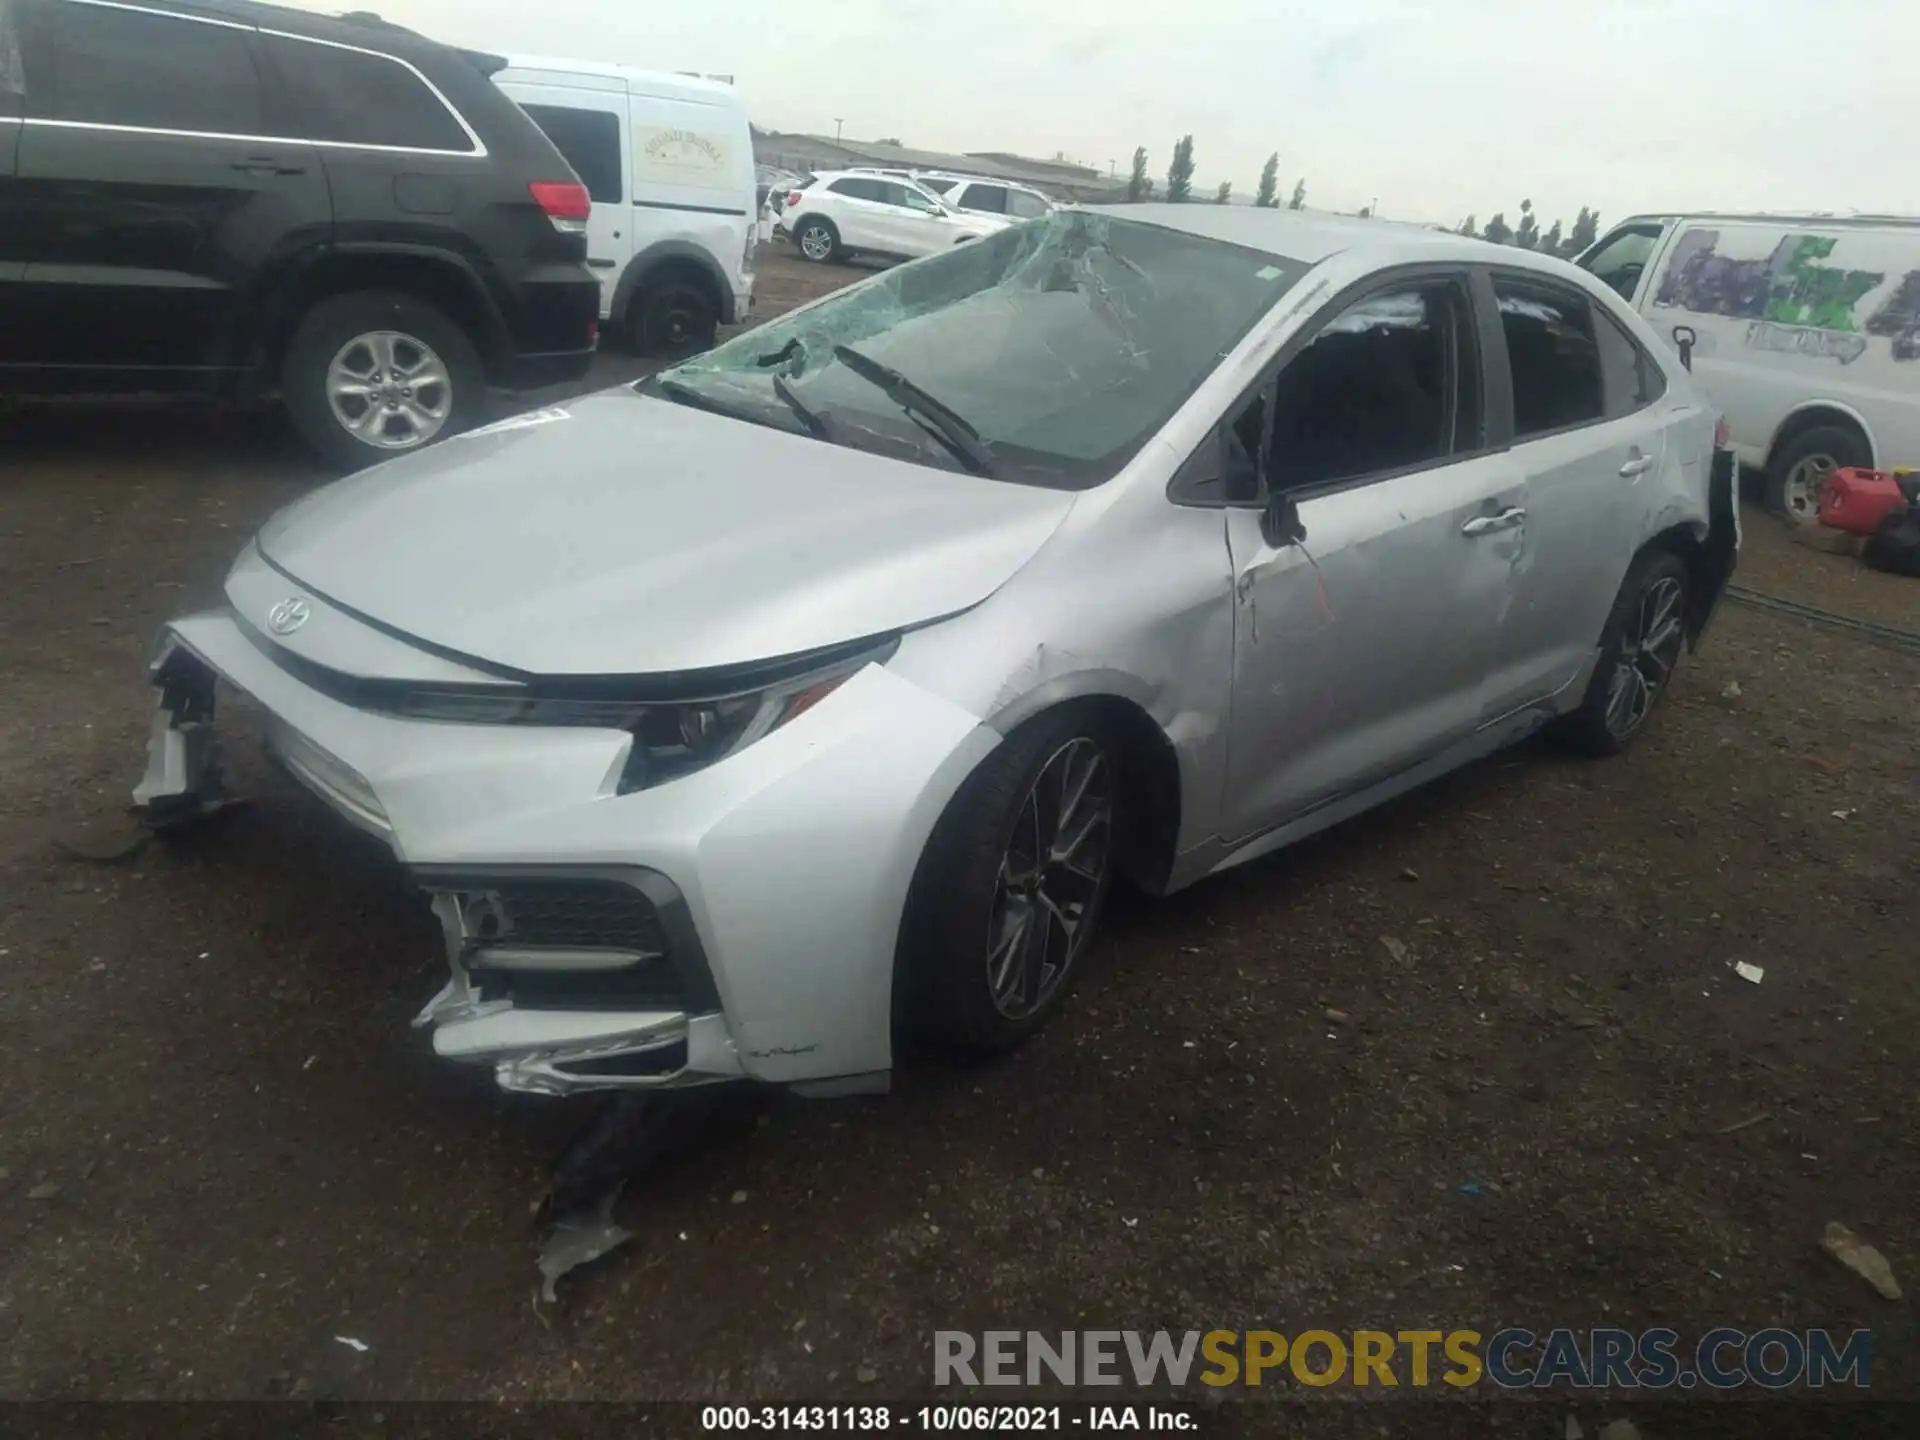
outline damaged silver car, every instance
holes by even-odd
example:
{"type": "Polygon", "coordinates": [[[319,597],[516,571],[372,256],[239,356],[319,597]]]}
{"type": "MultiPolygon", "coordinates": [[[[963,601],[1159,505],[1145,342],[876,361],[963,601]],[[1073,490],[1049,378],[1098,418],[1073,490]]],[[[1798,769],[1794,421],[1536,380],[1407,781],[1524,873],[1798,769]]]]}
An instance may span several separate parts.
{"type": "Polygon", "coordinates": [[[265,709],[270,753],[339,816],[383,839],[426,892],[444,930],[451,979],[419,1017],[440,1056],[487,1066],[506,1089],[551,1094],[749,1079],[825,1094],[883,1087],[908,1029],[978,1051],[1012,1047],[1049,1020],[1082,967],[1116,879],[1162,894],[1285,845],[1543,727],[1589,752],[1613,753],[1637,737],[1731,572],[1739,534],[1714,416],[1676,359],[1617,297],[1569,264],[1436,232],[1249,208],[1184,205],[1062,212],[866,280],[654,378],[486,428],[319,490],[274,518],[237,559],[220,608],[166,625],[151,666],[160,701],[138,799],[155,825],[187,823],[220,800],[213,731],[217,679],[265,709]]]}

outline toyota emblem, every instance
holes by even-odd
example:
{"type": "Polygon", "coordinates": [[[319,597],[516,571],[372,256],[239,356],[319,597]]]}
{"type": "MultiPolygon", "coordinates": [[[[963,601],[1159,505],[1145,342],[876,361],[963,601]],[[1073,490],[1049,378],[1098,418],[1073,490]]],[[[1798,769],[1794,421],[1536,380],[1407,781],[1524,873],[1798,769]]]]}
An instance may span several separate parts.
{"type": "Polygon", "coordinates": [[[290,597],[275,604],[267,613],[266,622],[269,629],[277,635],[288,635],[299,629],[310,617],[310,609],[306,602],[296,597],[290,597]]]}

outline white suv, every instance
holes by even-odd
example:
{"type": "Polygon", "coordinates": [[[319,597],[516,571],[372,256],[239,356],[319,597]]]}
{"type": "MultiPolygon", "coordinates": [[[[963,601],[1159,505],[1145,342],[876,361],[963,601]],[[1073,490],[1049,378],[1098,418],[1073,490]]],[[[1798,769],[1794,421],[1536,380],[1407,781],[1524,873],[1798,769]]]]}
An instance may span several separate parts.
{"type": "Polygon", "coordinates": [[[1003,216],[1013,221],[1045,216],[1056,208],[1053,202],[1039,191],[1013,182],[940,172],[915,173],[914,181],[923,188],[939,195],[949,207],[959,212],[1003,216]]]}
{"type": "Polygon", "coordinates": [[[909,181],[868,173],[832,171],[817,173],[810,184],[786,197],[780,220],[805,258],[822,263],[851,252],[918,258],[1005,228],[1010,219],[980,214],[956,214],[932,194],[909,181]]]}

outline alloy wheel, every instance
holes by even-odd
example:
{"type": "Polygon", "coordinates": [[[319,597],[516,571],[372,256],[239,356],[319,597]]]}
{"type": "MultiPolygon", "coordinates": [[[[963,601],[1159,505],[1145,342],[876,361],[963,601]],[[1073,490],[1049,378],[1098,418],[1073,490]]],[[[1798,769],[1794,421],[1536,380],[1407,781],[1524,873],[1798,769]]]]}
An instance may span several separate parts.
{"type": "Polygon", "coordinates": [[[1111,851],[1114,804],[1111,766],[1095,741],[1079,736],[1060,746],[1042,765],[1017,813],[997,875],[987,940],[987,979],[995,1007],[1007,1020],[1023,1020],[1043,1008],[1060,989],[1091,931],[1090,922],[1106,883],[1111,851]]]}
{"type": "Polygon", "coordinates": [[[800,248],[807,258],[817,261],[824,261],[830,256],[833,246],[832,236],[823,226],[814,225],[803,230],[799,238],[800,248]]]}
{"type": "Polygon", "coordinates": [[[354,337],[337,351],[326,372],[327,401],[338,424],[365,444],[379,449],[404,450],[427,444],[444,428],[453,409],[453,387],[447,367],[436,351],[416,337],[397,331],[374,331],[354,337]]]}
{"type": "Polygon", "coordinates": [[[1621,637],[1620,650],[1609,685],[1605,719],[1608,731],[1618,740],[1624,741],[1640,729],[1677,662],[1683,641],[1684,586],[1672,576],[1662,576],[1646,589],[1621,637]]]}
{"type": "Polygon", "coordinates": [[[1824,453],[1805,456],[1789,470],[1782,487],[1782,498],[1788,514],[1797,524],[1810,524],[1817,520],[1819,505],[1828,482],[1837,468],[1835,458],[1824,453]]]}

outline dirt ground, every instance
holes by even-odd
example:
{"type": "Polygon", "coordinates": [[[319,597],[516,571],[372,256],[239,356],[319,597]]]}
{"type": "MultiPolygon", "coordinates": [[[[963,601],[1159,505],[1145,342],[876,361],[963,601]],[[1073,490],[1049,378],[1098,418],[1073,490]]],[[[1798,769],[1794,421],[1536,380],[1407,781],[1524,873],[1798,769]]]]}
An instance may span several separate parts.
{"type": "MultiPolygon", "coordinates": [[[[73,854],[117,832],[143,753],[145,647],[165,616],[214,600],[230,556],[266,515],[321,479],[275,417],[60,408],[0,416],[0,1336],[0,1398],[841,1398],[927,1394],[933,1329],[1673,1326],[1872,1328],[1874,1391],[1920,1397],[1912,1303],[1886,1303],[1816,1247],[1824,1224],[1842,1219],[1880,1247],[1910,1290],[1920,1281],[1920,1149],[1912,1117],[1920,1001],[1920,657],[1746,606],[1726,605],[1641,746],[1618,762],[1577,763],[1534,745],[1492,759],[1322,838],[1158,904],[1123,903],[1062,1018],[1024,1051],[982,1068],[917,1067],[879,1100],[771,1103],[754,1125],[631,1187],[620,1212],[637,1240],[570,1286],[557,1314],[535,1313],[528,1207],[586,1104],[500,1096],[485,1075],[439,1065],[406,1022],[440,982],[440,946],[424,908],[386,858],[278,781],[230,731],[236,785],[259,803],[205,841],[106,863],[73,854]]],[[[1751,510],[1742,584],[1920,629],[1920,587],[1791,545],[1751,510]]],[[[775,257],[761,280],[768,310],[844,277],[775,257]]],[[[609,356],[595,378],[609,384],[641,367],[609,356]]]]}

